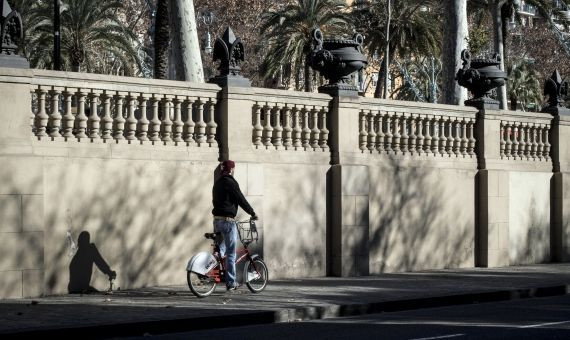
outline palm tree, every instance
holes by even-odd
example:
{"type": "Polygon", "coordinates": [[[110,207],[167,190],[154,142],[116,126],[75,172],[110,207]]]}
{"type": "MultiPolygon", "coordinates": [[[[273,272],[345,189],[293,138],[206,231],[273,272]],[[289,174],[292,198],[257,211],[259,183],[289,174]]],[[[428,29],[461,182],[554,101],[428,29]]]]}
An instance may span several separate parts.
{"type": "MultiPolygon", "coordinates": [[[[121,1],[113,0],[62,0],[61,27],[61,46],[63,69],[77,71],[84,70],[91,72],[110,72],[106,68],[109,61],[114,65],[113,70],[123,70],[120,72],[132,76],[135,72],[135,67],[141,69],[139,57],[135,50],[136,38],[133,32],[125,27],[117,15],[117,11],[123,7],[121,1]]],[[[31,65],[38,68],[50,67],[53,62],[53,1],[40,0],[35,2],[26,21],[29,27],[25,30],[31,34],[25,39],[30,48],[28,52],[31,65]]]]}
{"type": "Polygon", "coordinates": [[[528,63],[523,63],[519,64],[513,64],[508,67],[508,94],[511,106],[510,109],[514,111],[517,109],[519,102],[521,105],[521,109],[524,111],[529,108],[534,108],[535,112],[539,108],[542,100],[540,84],[536,74],[532,69],[528,67],[528,63]]]}
{"type": "Polygon", "coordinates": [[[308,57],[311,50],[312,42],[311,31],[316,27],[320,28],[325,34],[336,34],[342,32],[343,28],[348,28],[346,0],[298,0],[280,8],[271,9],[262,15],[262,24],[260,30],[262,37],[266,42],[267,50],[261,68],[264,77],[273,77],[281,71],[283,66],[290,65],[294,71],[295,77],[299,78],[300,71],[304,69],[304,89],[308,92],[312,91],[312,74],[308,57]]]}
{"type": "MultiPolygon", "coordinates": [[[[388,0],[379,0],[370,3],[368,7],[356,11],[357,27],[364,27],[366,39],[365,44],[370,54],[384,55],[387,47],[389,51],[388,57],[384,59],[381,69],[385,70],[389,69],[395,56],[403,59],[415,56],[428,56],[433,55],[437,56],[440,54],[442,34],[441,16],[433,13],[441,10],[441,2],[434,0],[404,0],[392,2],[391,15],[389,26],[389,45],[386,44],[385,32],[388,19],[386,8],[388,0]],[[384,65],[387,58],[389,65],[384,65]]],[[[380,97],[381,93],[382,80],[388,75],[383,71],[377,83],[375,97],[380,97]]]]}
{"type": "Polygon", "coordinates": [[[168,0],[157,0],[154,30],[154,78],[159,79],[168,79],[168,53],[170,25],[169,25],[168,0]]]}

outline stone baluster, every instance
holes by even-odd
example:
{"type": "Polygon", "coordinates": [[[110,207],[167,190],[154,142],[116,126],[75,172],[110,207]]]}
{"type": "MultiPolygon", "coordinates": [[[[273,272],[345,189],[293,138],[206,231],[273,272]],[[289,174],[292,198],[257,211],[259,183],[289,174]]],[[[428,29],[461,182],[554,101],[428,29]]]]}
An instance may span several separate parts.
{"type": "Polygon", "coordinates": [[[469,134],[468,151],[468,155],[472,156],[475,155],[475,151],[476,141],[474,133],[474,129],[475,121],[473,118],[469,118],[469,134]]]}
{"type": "Polygon", "coordinates": [[[411,114],[410,119],[410,128],[409,145],[410,155],[414,155],[416,151],[416,144],[417,138],[416,129],[417,131],[416,116],[413,114],[411,114]]]}
{"type": "Polygon", "coordinates": [[[452,128],[453,130],[453,122],[451,118],[447,116],[446,120],[447,126],[447,130],[446,137],[447,135],[446,146],[446,152],[449,157],[450,157],[454,154],[453,149],[454,138],[452,128]]]}
{"type": "MultiPolygon", "coordinates": [[[[272,138],[272,143],[278,150],[283,145],[282,141],[282,137],[283,129],[281,123],[281,111],[282,107],[280,103],[276,103],[273,109],[273,114],[275,127],[274,128],[272,138]]],[[[314,147],[318,147],[318,138],[315,143],[314,147]]],[[[312,109],[315,111],[314,114],[316,118],[316,110],[312,109]]]]}
{"type": "Polygon", "coordinates": [[[147,94],[141,93],[138,99],[139,103],[140,119],[138,120],[137,127],[137,134],[136,132],[137,137],[141,142],[145,142],[149,140],[148,135],[149,121],[147,117],[147,104],[149,97],[147,94]]]}
{"type": "Polygon", "coordinates": [[[520,141],[519,125],[515,122],[512,127],[513,133],[512,153],[512,157],[515,161],[516,160],[518,156],[520,144],[519,139],[520,141]]]}
{"type": "Polygon", "coordinates": [[[424,151],[426,155],[429,155],[431,150],[430,150],[432,143],[432,138],[433,140],[432,133],[433,135],[432,127],[431,123],[432,121],[429,116],[425,116],[425,136],[424,147],[424,151]]]}
{"type": "Polygon", "coordinates": [[[159,118],[159,107],[161,99],[159,94],[153,94],[151,104],[152,109],[151,118],[149,126],[149,140],[153,142],[153,144],[160,141],[160,128],[161,122],[159,118]]]}
{"type": "Polygon", "coordinates": [[[525,122],[525,144],[524,155],[527,160],[531,159],[532,145],[531,128],[529,124],[525,122]]]}
{"type": "Polygon", "coordinates": [[[520,133],[518,152],[518,158],[522,160],[526,157],[527,142],[528,140],[527,134],[525,131],[525,125],[526,124],[523,123],[519,124],[519,135],[520,133]]]}
{"type": "Polygon", "coordinates": [[[268,105],[270,104],[268,102],[264,107],[264,115],[263,138],[263,145],[267,148],[271,146],[272,146],[272,139],[273,129],[271,125],[271,112],[272,108],[268,105]]]}
{"type": "Polygon", "coordinates": [[[535,158],[536,160],[538,148],[538,144],[536,140],[537,139],[536,130],[536,124],[531,124],[530,127],[530,139],[532,143],[531,146],[530,151],[530,155],[534,161],[535,158]]]}
{"type": "Polygon", "coordinates": [[[461,136],[461,130],[460,121],[456,116],[455,119],[450,123],[454,125],[453,126],[454,133],[455,135],[453,143],[453,149],[455,156],[457,156],[461,155],[461,139],[460,134],[461,136]]]}
{"type": "Polygon", "coordinates": [[[550,126],[546,125],[544,127],[544,156],[547,161],[548,161],[551,159],[550,155],[551,149],[551,145],[549,141],[549,134],[550,126]]]}
{"type": "Polygon", "coordinates": [[[407,114],[403,113],[401,118],[402,124],[401,128],[402,132],[401,131],[400,145],[400,149],[403,154],[405,154],[409,152],[408,144],[409,140],[409,136],[408,131],[409,130],[408,123],[408,119],[407,114]]]}
{"type": "Polygon", "coordinates": [[[195,129],[195,134],[196,142],[200,145],[206,142],[206,138],[205,134],[206,130],[206,124],[204,120],[204,113],[203,115],[204,107],[205,102],[200,98],[199,97],[196,103],[197,105],[197,119],[195,129]]]}
{"type": "Polygon", "coordinates": [[[424,143],[425,139],[423,132],[424,126],[424,121],[421,115],[418,115],[416,121],[417,127],[416,150],[417,154],[421,156],[423,152],[424,143]]]}
{"type": "Polygon", "coordinates": [[[506,157],[511,157],[512,155],[512,125],[511,123],[507,121],[505,125],[505,153],[506,157]]]}
{"type": "Polygon", "coordinates": [[[431,147],[431,151],[435,157],[439,155],[438,149],[439,141],[439,137],[440,133],[439,132],[439,128],[437,116],[432,117],[432,124],[433,128],[432,133],[431,147]]]}
{"type": "Polygon", "coordinates": [[[85,114],[85,103],[86,93],[82,89],[78,89],[76,93],[77,98],[78,102],[78,106],[74,129],[75,131],[75,137],[78,139],[87,138],[86,130],[87,128],[87,122],[88,118],[85,114]]]}
{"type": "Polygon", "coordinates": [[[184,142],[183,137],[184,123],[182,120],[182,103],[186,97],[177,96],[173,100],[174,109],[174,113],[172,125],[172,138],[173,142],[177,145],[181,145],[182,142],[184,142]]]}
{"type": "Polygon", "coordinates": [[[258,148],[263,145],[262,141],[263,131],[263,127],[261,124],[261,114],[262,106],[257,102],[253,105],[252,134],[252,142],[255,147],[258,148]]]}
{"type": "Polygon", "coordinates": [[[442,116],[440,116],[439,123],[440,123],[439,134],[439,153],[440,153],[442,157],[447,154],[446,149],[447,139],[445,136],[445,121],[446,117],[442,116]]]}
{"type": "Polygon", "coordinates": [[[184,123],[183,130],[183,138],[187,145],[188,146],[193,146],[195,143],[195,127],[196,125],[193,119],[193,111],[194,103],[196,98],[191,97],[187,97],[185,102],[187,114],[186,119],[184,123]]]}
{"type": "Polygon", "coordinates": [[[400,119],[401,113],[395,112],[394,113],[393,118],[395,118],[391,121],[393,122],[393,136],[392,144],[391,148],[395,155],[401,152],[400,143],[401,139],[400,128],[400,119]]]}
{"type": "MultiPolygon", "coordinates": [[[[171,95],[164,95],[164,98],[162,100],[162,112],[163,112],[162,116],[160,133],[161,135],[161,140],[165,145],[172,142],[172,127],[173,123],[171,117],[171,112],[173,96],[171,95]]],[[[205,130],[205,122],[203,128],[201,132],[203,137],[205,130]]]]}
{"type": "Polygon", "coordinates": [[[103,110],[101,120],[100,122],[101,126],[101,137],[104,142],[113,138],[113,120],[111,112],[111,100],[113,95],[108,92],[109,91],[104,91],[102,97],[103,110]]]}
{"type": "Polygon", "coordinates": [[[283,109],[284,119],[284,125],[283,129],[284,135],[283,144],[286,150],[293,146],[292,137],[292,136],[291,115],[291,107],[286,104],[285,105],[283,109]]]}
{"type": "Polygon", "coordinates": [[[384,118],[383,114],[379,111],[376,113],[376,117],[377,123],[376,122],[377,129],[376,144],[378,153],[380,153],[384,152],[384,142],[385,138],[384,127],[384,118]]]}
{"type": "Polygon", "coordinates": [[[34,102],[38,103],[37,102],[37,99],[36,90],[30,90],[30,91],[32,102],[31,100],[31,105],[29,113],[29,124],[33,135],[35,136],[36,131],[35,126],[35,116],[36,112],[33,111],[38,107],[34,108],[34,102]]]}
{"type": "Polygon", "coordinates": [[[209,111],[207,127],[207,139],[206,141],[210,147],[216,147],[218,144],[216,139],[217,129],[217,124],[215,121],[215,109],[217,101],[215,98],[210,98],[208,107],[209,111]]]}
{"type": "Polygon", "coordinates": [[[538,140],[537,147],[537,156],[539,160],[542,160],[544,155],[544,144],[542,136],[543,125],[541,124],[537,124],[537,129],[536,127],[537,133],[537,142],[538,140]]]}
{"type": "Polygon", "coordinates": [[[305,150],[310,147],[310,139],[311,131],[309,127],[309,111],[306,106],[305,107],[302,112],[303,114],[303,119],[302,140],[302,145],[305,150]]]}
{"type": "Polygon", "coordinates": [[[302,143],[301,138],[302,137],[301,120],[300,116],[301,114],[301,109],[297,106],[296,105],[293,109],[293,145],[296,149],[302,147],[302,143]]]}
{"type": "Polygon", "coordinates": [[[311,139],[311,147],[316,150],[319,146],[318,141],[319,143],[320,131],[318,127],[318,111],[314,105],[311,111],[312,118],[311,139]]]}
{"type": "Polygon", "coordinates": [[[114,98],[115,100],[115,113],[113,119],[113,138],[116,140],[124,140],[124,126],[126,121],[123,116],[123,100],[126,96],[121,92],[117,92],[114,98]]]}
{"type": "Polygon", "coordinates": [[[327,121],[328,107],[324,106],[322,106],[320,110],[321,121],[320,136],[319,145],[323,151],[329,149],[328,142],[329,131],[327,127],[327,121]]]}
{"type": "Polygon", "coordinates": [[[359,147],[362,152],[366,151],[367,149],[368,132],[366,128],[366,123],[367,115],[364,110],[361,110],[359,116],[359,147]]]}
{"type": "Polygon", "coordinates": [[[137,120],[135,116],[135,112],[137,104],[137,96],[135,93],[129,92],[127,98],[127,117],[125,121],[125,128],[124,135],[126,139],[130,144],[132,140],[136,140],[136,130],[137,120]]]}
{"type": "Polygon", "coordinates": [[[506,134],[505,123],[506,122],[502,121],[500,123],[500,154],[501,158],[505,157],[506,156],[505,153],[506,144],[505,137],[506,134]]]}
{"type": "Polygon", "coordinates": [[[88,129],[89,134],[88,135],[91,140],[96,140],[100,139],[100,123],[101,119],[98,113],[98,107],[99,99],[101,92],[96,90],[92,90],[90,96],[90,114],[87,121],[88,129]]]}
{"type": "Polygon", "coordinates": [[[61,92],[61,88],[54,87],[50,92],[52,103],[51,108],[51,112],[48,120],[47,131],[49,135],[52,139],[62,137],[60,132],[62,116],[61,116],[59,108],[59,101],[61,92]]]}
{"type": "Polygon", "coordinates": [[[465,117],[458,122],[460,122],[461,130],[461,155],[465,158],[468,154],[467,149],[468,151],[468,146],[469,140],[467,136],[467,129],[468,121],[465,117]]]}
{"type": "Polygon", "coordinates": [[[64,99],[64,114],[62,118],[62,129],[63,137],[66,139],[74,137],[73,133],[73,129],[75,117],[72,112],[72,101],[73,93],[67,87],[63,93],[64,99]]]}
{"type": "Polygon", "coordinates": [[[34,123],[36,132],[36,136],[40,139],[47,136],[47,128],[49,117],[46,112],[46,95],[47,91],[40,86],[36,91],[38,100],[38,110],[36,114],[34,123]]]}
{"type": "Polygon", "coordinates": [[[386,124],[385,145],[385,149],[387,153],[387,154],[391,154],[393,152],[392,145],[393,138],[392,129],[392,118],[388,112],[385,113],[386,120],[386,124]]]}
{"type": "Polygon", "coordinates": [[[377,135],[375,131],[374,121],[375,117],[375,112],[371,111],[373,110],[368,110],[367,119],[368,117],[368,127],[367,140],[368,138],[367,148],[369,152],[373,152],[376,148],[376,139],[377,135]]]}

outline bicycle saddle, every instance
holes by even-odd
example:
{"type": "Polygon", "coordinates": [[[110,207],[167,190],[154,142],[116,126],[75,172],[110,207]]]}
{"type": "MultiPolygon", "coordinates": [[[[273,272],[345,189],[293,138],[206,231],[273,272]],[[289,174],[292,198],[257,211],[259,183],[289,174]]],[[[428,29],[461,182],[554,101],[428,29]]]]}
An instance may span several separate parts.
{"type": "Polygon", "coordinates": [[[217,232],[213,233],[205,233],[204,236],[205,238],[214,240],[217,237],[221,235],[221,232],[217,232]]]}

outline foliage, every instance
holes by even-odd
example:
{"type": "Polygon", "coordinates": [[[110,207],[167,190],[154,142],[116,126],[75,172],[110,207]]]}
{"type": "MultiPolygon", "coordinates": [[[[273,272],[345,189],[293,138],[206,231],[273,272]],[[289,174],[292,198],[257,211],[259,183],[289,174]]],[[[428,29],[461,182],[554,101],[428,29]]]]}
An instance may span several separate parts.
{"type": "Polygon", "coordinates": [[[509,77],[507,86],[508,94],[511,104],[511,110],[517,110],[520,103],[520,108],[524,111],[530,110],[537,111],[540,109],[542,100],[541,89],[536,72],[530,67],[528,62],[524,62],[519,64],[512,64],[507,67],[507,72],[509,77]]]}
{"type": "MultiPolygon", "coordinates": [[[[115,0],[61,0],[61,50],[63,69],[68,70],[133,75],[139,72],[141,68],[141,58],[136,50],[137,38],[132,29],[126,26],[120,16],[126,17],[124,2],[115,0]]],[[[25,25],[24,54],[29,60],[32,67],[41,68],[53,68],[53,1],[45,0],[13,0],[14,8],[20,11],[25,25]]]]}
{"type": "Polygon", "coordinates": [[[260,31],[267,47],[265,51],[261,71],[264,77],[273,77],[281,71],[283,66],[290,65],[293,75],[297,79],[296,84],[297,90],[299,86],[300,71],[304,69],[305,91],[311,91],[312,86],[311,81],[310,67],[306,57],[311,50],[312,41],[311,32],[314,28],[320,28],[325,36],[346,33],[349,28],[346,3],[344,0],[297,0],[280,6],[275,6],[263,13],[260,31]]]}

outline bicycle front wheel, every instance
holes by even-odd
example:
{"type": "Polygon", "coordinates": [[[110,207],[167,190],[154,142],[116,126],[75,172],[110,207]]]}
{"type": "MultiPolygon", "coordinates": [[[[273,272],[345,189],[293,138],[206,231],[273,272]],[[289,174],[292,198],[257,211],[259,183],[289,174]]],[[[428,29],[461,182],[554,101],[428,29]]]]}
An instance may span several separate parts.
{"type": "Polygon", "coordinates": [[[187,279],[189,287],[193,294],[200,298],[208,297],[215,289],[217,284],[214,278],[204,275],[196,273],[192,271],[187,271],[187,279]]]}
{"type": "Polygon", "coordinates": [[[266,265],[261,258],[256,258],[252,261],[248,261],[244,268],[244,279],[245,283],[249,290],[253,293],[258,293],[264,290],[267,284],[268,280],[268,270],[266,265]]]}

